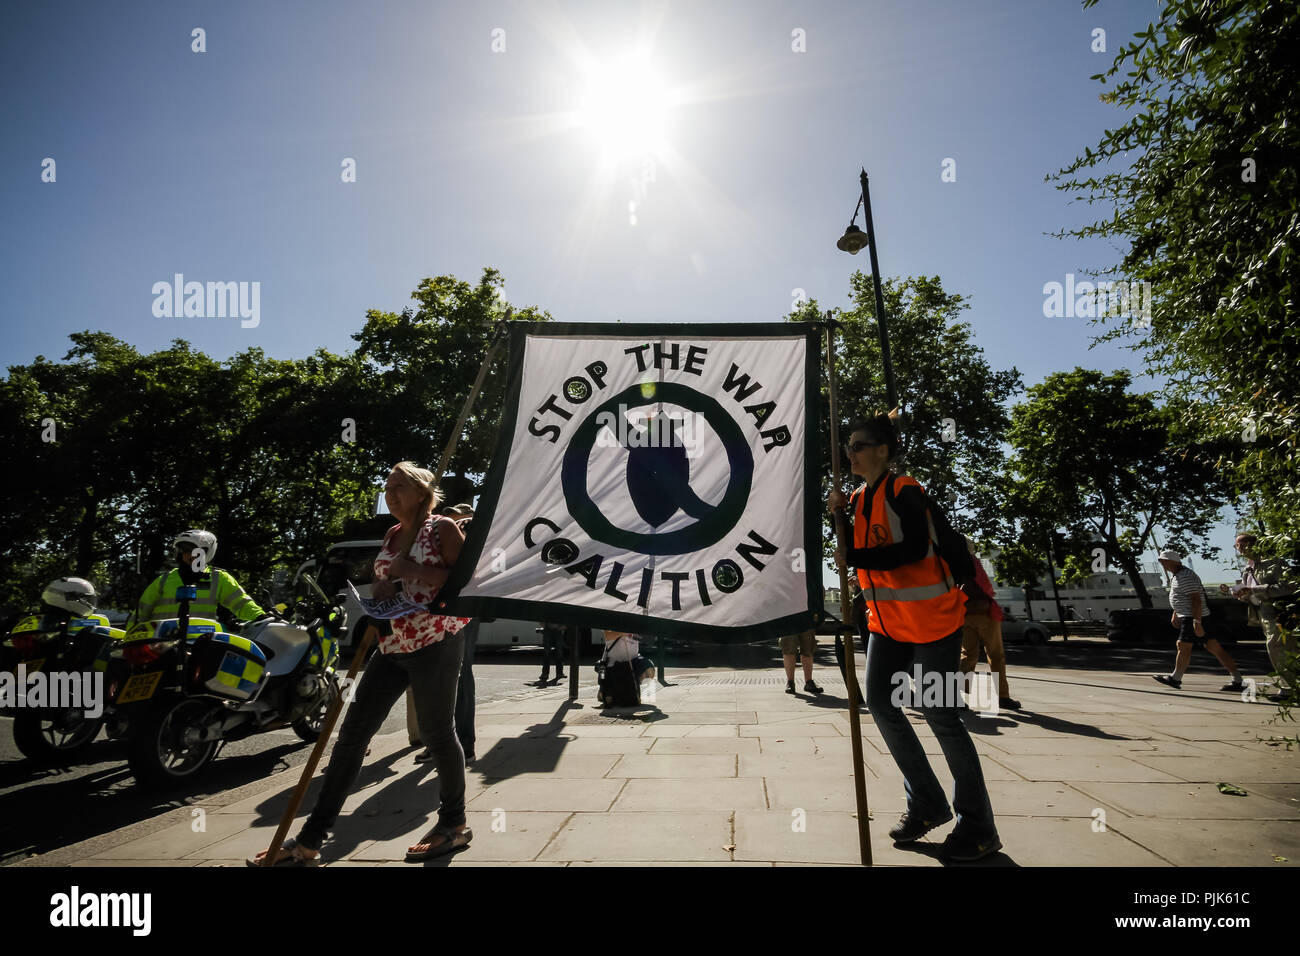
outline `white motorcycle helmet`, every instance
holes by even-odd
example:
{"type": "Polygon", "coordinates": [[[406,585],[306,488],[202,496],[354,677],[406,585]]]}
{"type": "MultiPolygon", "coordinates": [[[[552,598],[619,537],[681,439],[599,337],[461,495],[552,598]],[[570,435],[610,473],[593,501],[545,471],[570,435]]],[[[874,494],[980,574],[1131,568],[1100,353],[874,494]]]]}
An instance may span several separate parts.
{"type": "Polygon", "coordinates": [[[42,593],[42,601],[50,607],[69,612],[74,615],[84,615],[92,613],[96,606],[97,596],[94,586],[85,579],[73,577],[64,577],[51,582],[42,593]]]}
{"type": "Polygon", "coordinates": [[[174,549],[180,552],[196,550],[203,552],[205,566],[210,566],[215,557],[218,542],[215,535],[205,530],[190,529],[180,534],[174,539],[173,544],[174,549]]]}

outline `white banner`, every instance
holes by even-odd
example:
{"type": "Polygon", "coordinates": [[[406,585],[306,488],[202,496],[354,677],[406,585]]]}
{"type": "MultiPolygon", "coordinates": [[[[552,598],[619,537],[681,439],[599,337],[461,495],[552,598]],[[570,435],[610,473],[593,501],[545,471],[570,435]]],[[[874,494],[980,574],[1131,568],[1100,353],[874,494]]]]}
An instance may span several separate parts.
{"type": "Polygon", "coordinates": [[[520,324],[513,332],[507,404],[492,469],[449,591],[459,586],[459,597],[449,605],[464,613],[688,636],[790,633],[810,626],[822,603],[817,421],[817,330],[813,325],[640,326],[520,324]]]}

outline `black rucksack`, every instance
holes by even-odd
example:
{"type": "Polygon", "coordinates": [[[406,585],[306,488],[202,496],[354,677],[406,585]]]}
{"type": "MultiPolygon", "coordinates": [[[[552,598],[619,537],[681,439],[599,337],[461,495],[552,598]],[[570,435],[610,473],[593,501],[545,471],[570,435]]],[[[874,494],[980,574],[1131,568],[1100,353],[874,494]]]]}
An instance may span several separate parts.
{"type": "MultiPolygon", "coordinates": [[[[962,587],[974,582],[976,575],[974,561],[968,549],[965,537],[953,528],[945,513],[923,489],[919,489],[924,500],[931,526],[931,538],[935,551],[945,564],[957,587],[962,587]]],[[[886,497],[892,507],[895,498],[895,484],[898,476],[891,476],[886,486],[886,497]]]]}
{"type": "Polygon", "coordinates": [[[609,645],[596,664],[598,683],[598,700],[604,707],[634,707],[640,704],[640,687],[632,663],[628,661],[608,661],[608,650],[622,638],[622,636],[609,645]]]}

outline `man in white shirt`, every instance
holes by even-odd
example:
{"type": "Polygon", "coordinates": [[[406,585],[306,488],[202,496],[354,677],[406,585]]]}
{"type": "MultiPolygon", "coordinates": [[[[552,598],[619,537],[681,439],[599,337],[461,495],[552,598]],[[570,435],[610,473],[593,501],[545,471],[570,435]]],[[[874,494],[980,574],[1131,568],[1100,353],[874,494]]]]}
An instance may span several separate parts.
{"type": "Polygon", "coordinates": [[[1227,670],[1232,680],[1220,690],[1240,692],[1243,688],[1242,678],[1234,661],[1215,638],[1206,636],[1203,619],[1210,614],[1202,582],[1196,573],[1182,564],[1182,555],[1175,551],[1167,550],[1160,553],[1158,562],[1171,577],[1169,596],[1172,609],[1171,625],[1178,629],[1176,662],[1174,672],[1168,675],[1153,675],[1155,680],[1176,689],[1181,689],[1182,678],[1189,666],[1193,647],[1202,646],[1213,654],[1227,670]]]}

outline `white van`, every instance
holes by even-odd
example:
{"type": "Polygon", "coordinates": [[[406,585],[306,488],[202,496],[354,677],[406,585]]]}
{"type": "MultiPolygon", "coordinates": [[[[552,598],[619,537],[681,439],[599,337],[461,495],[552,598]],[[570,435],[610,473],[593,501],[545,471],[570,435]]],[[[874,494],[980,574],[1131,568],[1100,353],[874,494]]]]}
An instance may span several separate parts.
{"type": "Polygon", "coordinates": [[[317,561],[313,559],[305,562],[299,567],[296,577],[308,571],[316,575],[319,586],[327,595],[343,595],[347,616],[349,633],[343,640],[344,647],[353,648],[359,643],[366,625],[365,616],[359,603],[352,597],[346,583],[350,580],[362,597],[369,597],[373,580],[373,563],[383,543],[382,539],[340,541],[327,548],[323,566],[317,571],[317,561]]]}

